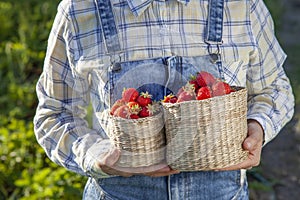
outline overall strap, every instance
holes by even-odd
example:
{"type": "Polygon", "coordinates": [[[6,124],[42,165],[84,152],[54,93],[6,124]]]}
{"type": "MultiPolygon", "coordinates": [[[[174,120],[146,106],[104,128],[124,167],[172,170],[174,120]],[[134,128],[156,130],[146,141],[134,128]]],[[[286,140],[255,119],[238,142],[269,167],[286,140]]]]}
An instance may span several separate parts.
{"type": "Polygon", "coordinates": [[[110,0],[95,0],[95,2],[99,18],[101,25],[103,36],[104,41],[106,46],[107,53],[110,54],[117,52],[119,52],[121,49],[119,41],[117,28],[115,23],[114,16],[110,0]]]}
{"type": "Polygon", "coordinates": [[[207,31],[206,35],[205,42],[209,44],[218,44],[216,45],[222,44],[222,40],[223,22],[223,14],[224,4],[224,0],[209,0],[209,9],[208,18],[207,31]]]}
{"type": "Polygon", "coordinates": [[[206,36],[205,41],[208,45],[208,51],[210,55],[211,61],[213,63],[217,64],[219,73],[222,80],[224,80],[224,74],[221,61],[220,58],[221,58],[220,51],[220,45],[222,45],[223,41],[222,42],[223,22],[223,21],[224,0],[209,0],[209,6],[207,28],[206,36]]]}

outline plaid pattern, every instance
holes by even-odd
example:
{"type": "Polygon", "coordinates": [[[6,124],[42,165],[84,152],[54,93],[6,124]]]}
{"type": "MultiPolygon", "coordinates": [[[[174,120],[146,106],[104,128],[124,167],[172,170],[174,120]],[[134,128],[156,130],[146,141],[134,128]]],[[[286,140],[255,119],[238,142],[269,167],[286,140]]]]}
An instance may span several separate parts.
{"type": "MultiPolygon", "coordinates": [[[[87,78],[88,71],[87,66],[79,63],[91,62],[95,59],[105,62],[106,46],[99,23],[95,3],[91,1],[73,0],[66,0],[61,2],[51,31],[43,73],[37,85],[37,91],[39,103],[34,121],[36,134],[38,141],[52,160],[72,171],[85,175],[105,176],[100,170],[92,168],[96,159],[111,148],[105,133],[94,128],[90,128],[84,119],[86,112],[84,108],[91,102],[103,102],[105,98],[105,92],[91,87],[87,78]],[[98,152],[93,155],[89,152],[98,152]]],[[[293,117],[294,99],[289,81],[282,67],[286,56],[275,37],[273,23],[270,14],[262,0],[237,1],[233,0],[227,0],[224,6],[223,43],[220,48],[225,80],[232,85],[247,86],[249,93],[249,99],[248,118],[253,118],[260,122],[264,129],[266,143],[273,139],[284,125],[293,117]]],[[[188,1],[167,1],[111,0],[116,22],[121,49],[120,61],[137,60],[173,55],[188,56],[196,56],[207,55],[208,51],[207,46],[204,41],[208,10],[208,0],[188,1]]],[[[104,109],[104,103],[99,103],[93,108],[99,112],[104,109]]],[[[211,45],[211,51],[215,51],[218,47],[211,45]]]]}

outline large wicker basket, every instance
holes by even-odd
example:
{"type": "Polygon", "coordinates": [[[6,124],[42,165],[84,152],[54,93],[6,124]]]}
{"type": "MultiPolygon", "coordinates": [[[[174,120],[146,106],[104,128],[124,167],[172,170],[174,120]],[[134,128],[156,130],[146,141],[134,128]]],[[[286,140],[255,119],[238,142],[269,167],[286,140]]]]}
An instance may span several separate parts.
{"type": "Polygon", "coordinates": [[[163,113],[161,110],[159,113],[149,117],[136,119],[122,119],[124,118],[110,116],[108,120],[109,120],[109,128],[108,135],[110,139],[117,149],[121,150],[121,155],[117,163],[118,166],[123,167],[137,167],[148,166],[152,165],[157,164],[165,160],[165,141],[164,126],[163,113]]]}
{"type": "Polygon", "coordinates": [[[165,118],[165,127],[167,146],[166,155],[167,163],[173,168],[182,171],[188,171],[209,170],[221,168],[242,162],[247,158],[248,153],[242,149],[242,143],[247,134],[247,121],[246,117],[247,107],[247,89],[236,86],[236,91],[224,96],[215,97],[200,101],[196,100],[172,104],[168,103],[163,103],[165,118]]]}

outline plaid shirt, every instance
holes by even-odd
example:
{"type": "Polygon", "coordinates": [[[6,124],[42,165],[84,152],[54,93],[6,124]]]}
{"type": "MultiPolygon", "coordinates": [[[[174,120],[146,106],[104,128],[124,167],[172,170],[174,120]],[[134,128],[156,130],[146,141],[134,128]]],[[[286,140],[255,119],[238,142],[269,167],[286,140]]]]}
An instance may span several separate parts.
{"type": "MultiPolygon", "coordinates": [[[[76,81],[85,71],[83,61],[95,58],[105,60],[106,48],[99,22],[95,5],[92,0],[63,0],[60,5],[50,34],[44,70],[37,84],[37,91],[39,103],[34,121],[36,134],[38,141],[52,160],[72,171],[85,175],[105,176],[100,170],[94,168],[95,157],[99,158],[109,150],[111,145],[104,132],[100,132],[93,128],[90,128],[84,119],[86,112],[84,108],[91,102],[99,102],[103,101],[102,91],[95,91],[89,90],[89,81],[81,81],[79,85],[76,81]],[[97,155],[93,155],[88,152],[97,152],[97,155]]],[[[270,14],[262,0],[237,1],[229,0],[224,4],[223,43],[220,48],[225,80],[230,84],[244,86],[248,88],[248,117],[257,120],[264,127],[266,143],[273,139],[287,122],[292,118],[294,106],[294,99],[289,81],[282,67],[286,56],[275,37],[273,23],[270,14]]],[[[207,45],[204,41],[208,10],[207,9],[208,1],[204,0],[193,1],[175,0],[148,1],[142,0],[111,0],[122,53],[121,61],[144,59],[172,55],[191,56],[207,55],[207,45]]],[[[99,103],[99,111],[103,109],[99,103]]]]}

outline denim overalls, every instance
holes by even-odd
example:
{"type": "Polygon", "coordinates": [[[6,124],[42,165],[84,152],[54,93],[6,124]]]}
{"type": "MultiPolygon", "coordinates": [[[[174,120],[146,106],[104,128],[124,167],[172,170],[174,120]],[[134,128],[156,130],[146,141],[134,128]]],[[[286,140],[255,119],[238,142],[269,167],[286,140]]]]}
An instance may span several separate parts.
{"type": "MultiPolygon", "coordinates": [[[[223,0],[210,0],[209,7],[209,14],[206,41],[210,54],[198,57],[185,57],[178,55],[165,56],[136,61],[129,60],[118,62],[120,55],[116,52],[121,52],[121,48],[117,36],[117,31],[110,1],[95,0],[99,11],[99,19],[102,25],[108,56],[106,61],[111,63],[107,74],[100,70],[96,72],[91,72],[92,80],[92,89],[99,91],[104,99],[104,107],[109,108],[113,102],[119,99],[124,87],[134,87],[141,91],[148,91],[157,100],[163,99],[164,95],[171,93],[175,93],[190,77],[190,75],[202,70],[208,71],[220,78],[223,79],[222,65],[218,53],[218,45],[222,45],[223,0]],[[102,89],[96,81],[103,82],[103,79],[108,81],[103,83],[102,89]]],[[[92,200],[99,199],[144,200],[148,199],[155,200],[163,200],[172,199],[181,200],[222,199],[226,200],[233,199],[248,199],[248,193],[246,177],[244,169],[235,171],[218,171],[182,172],[178,174],[165,177],[154,178],[145,176],[134,176],[127,178],[117,177],[98,179],[89,178],[88,182],[84,190],[83,199],[88,199],[92,200]]],[[[97,102],[93,102],[94,109],[97,111],[97,102]]],[[[97,120],[101,120],[101,115],[99,115],[97,120]]],[[[105,128],[98,125],[99,128],[105,128]]]]}

